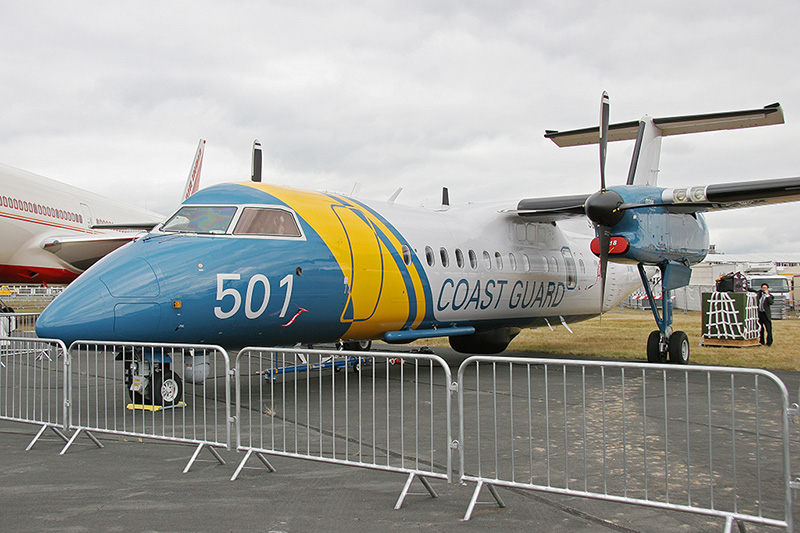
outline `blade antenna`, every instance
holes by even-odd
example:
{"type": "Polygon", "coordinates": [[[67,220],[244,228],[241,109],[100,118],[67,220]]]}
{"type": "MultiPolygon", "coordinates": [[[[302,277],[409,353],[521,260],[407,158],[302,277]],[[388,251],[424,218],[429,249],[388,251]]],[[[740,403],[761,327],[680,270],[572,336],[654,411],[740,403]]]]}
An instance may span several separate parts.
{"type": "Polygon", "coordinates": [[[256,139],[253,144],[252,156],[251,169],[251,181],[256,182],[261,182],[262,176],[262,156],[261,143],[256,139]]]}

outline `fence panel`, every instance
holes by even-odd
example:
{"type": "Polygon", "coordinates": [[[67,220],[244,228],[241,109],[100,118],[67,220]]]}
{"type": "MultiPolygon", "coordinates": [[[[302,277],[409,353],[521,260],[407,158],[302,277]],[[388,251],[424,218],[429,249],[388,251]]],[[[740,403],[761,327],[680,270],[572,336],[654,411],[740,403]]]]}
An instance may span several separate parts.
{"type": "MultiPolygon", "coordinates": [[[[770,372],[750,369],[492,357],[473,357],[464,361],[458,372],[460,472],[462,481],[477,482],[465,519],[470,517],[482,486],[510,486],[704,514],[734,520],[792,528],[788,423],[789,396],[783,383],[770,372]]],[[[493,488],[498,504],[503,505],[493,488]]]]}
{"type": "Polygon", "coordinates": [[[425,478],[451,479],[451,373],[446,363],[436,355],[299,349],[245,348],[237,357],[236,409],[238,450],[248,451],[232,479],[236,479],[251,455],[255,453],[269,469],[273,469],[263,454],[272,454],[405,473],[409,476],[396,506],[400,508],[413,480],[419,479],[431,495],[436,495],[425,478]]]}
{"type": "Polygon", "coordinates": [[[58,340],[29,338],[25,337],[0,337],[0,419],[41,425],[41,429],[28,446],[29,451],[48,427],[63,439],[67,440],[62,431],[67,429],[66,380],[64,369],[66,348],[62,342],[58,340]]]}
{"type": "Polygon", "coordinates": [[[98,432],[178,442],[197,445],[197,450],[183,471],[187,472],[205,445],[220,463],[225,463],[213,447],[232,448],[230,364],[227,352],[219,346],[197,345],[96,342],[77,341],[70,346],[69,382],[70,416],[69,426],[77,431],[61,453],[66,453],[80,432],[98,432]]]}
{"type": "Polygon", "coordinates": [[[0,337],[36,337],[35,330],[35,325],[40,313],[0,313],[0,337]]]}

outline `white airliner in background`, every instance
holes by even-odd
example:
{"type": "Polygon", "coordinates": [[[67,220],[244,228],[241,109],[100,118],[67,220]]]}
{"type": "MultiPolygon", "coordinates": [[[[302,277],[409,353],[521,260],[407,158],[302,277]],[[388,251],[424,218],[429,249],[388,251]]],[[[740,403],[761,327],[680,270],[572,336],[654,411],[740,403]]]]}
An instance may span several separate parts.
{"type": "MultiPolygon", "coordinates": [[[[51,179],[8,166],[0,164],[0,283],[68,283],[103,256],[133,239],[139,230],[147,230],[165,219],[163,215],[104,197],[51,179]]],[[[183,194],[184,201],[198,189],[205,143],[201,138],[183,194]]]]}

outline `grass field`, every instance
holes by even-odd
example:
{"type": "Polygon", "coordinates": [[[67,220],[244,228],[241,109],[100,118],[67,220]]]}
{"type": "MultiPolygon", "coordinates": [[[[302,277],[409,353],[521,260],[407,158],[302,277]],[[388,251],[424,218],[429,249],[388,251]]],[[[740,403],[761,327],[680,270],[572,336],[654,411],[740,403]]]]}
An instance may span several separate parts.
{"type": "MultiPolygon", "coordinates": [[[[602,320],[598,318],[569,325],[574,333],[570,333],[560,324],[553,324],[553,331],[546,327],[533,330],[525,330],[509,345],[508,352],[518,351],[572,355],[583,355],[646,360],[646,344],[649,333],[656,329],[652,314],[649,310],[616,309],[603,315],[602,320]]],[[[674,315],[674,330],[684,330],[689,337],[691,347],[690,364],[734,366],[773,369],[800,370],[800,348],[796,345],[800,336],[800,319],[794,318],[773,321],[774,342],[771,347],[729,348],[700,346],[702,332],[701,313],[676,311],[674,315]]],[[[432,346],[447,345],[447,339],[429,339],[418,343],[432,346]]]]}

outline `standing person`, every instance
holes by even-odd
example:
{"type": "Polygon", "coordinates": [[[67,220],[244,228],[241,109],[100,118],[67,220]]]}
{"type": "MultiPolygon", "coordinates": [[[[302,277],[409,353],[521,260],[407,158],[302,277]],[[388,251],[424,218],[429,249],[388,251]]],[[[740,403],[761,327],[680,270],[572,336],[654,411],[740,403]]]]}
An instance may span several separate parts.
{"type": "Polygon", "coordinates": [[[768,283],[762,283],[760,291],[750,288],[747,290],[757,293],[758,315],[760,327],[760,343],[765,345],[765,331],[766,333],[766,345],[771,346],[773,341],[771,315],[771,306],[774,300],[774,296],[770,294],[768,283]]]}

